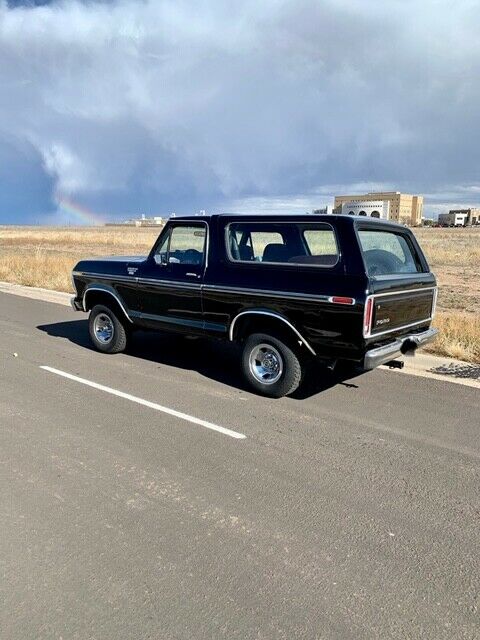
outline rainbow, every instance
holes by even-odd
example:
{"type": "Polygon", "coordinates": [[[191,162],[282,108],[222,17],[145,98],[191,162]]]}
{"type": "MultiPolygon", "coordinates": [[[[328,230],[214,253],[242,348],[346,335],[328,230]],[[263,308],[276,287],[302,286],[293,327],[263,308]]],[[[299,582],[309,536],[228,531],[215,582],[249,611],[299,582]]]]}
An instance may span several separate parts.
{"type": "Polygon", "coordinates": [[[63,196],[58,196],[56,200],[59,210],[68,217],[68,222],[78,222],[79,224],[94,225],[103,225],[106,218],[90,210],[83,205],[75,202],[70,198],[63,196]]]}

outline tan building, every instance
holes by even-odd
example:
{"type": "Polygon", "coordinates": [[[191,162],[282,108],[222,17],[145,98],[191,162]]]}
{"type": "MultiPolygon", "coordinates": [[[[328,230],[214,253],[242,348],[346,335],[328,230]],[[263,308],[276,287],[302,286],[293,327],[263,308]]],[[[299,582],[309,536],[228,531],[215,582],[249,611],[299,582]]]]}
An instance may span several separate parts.
{"type": "Polygon", "coordinates": [[[370,192],[372,193],[363,194],[335,196],[334,209],[336,213],[348,211],[348,203],[355,203],[356,205],[364,199],[367,205],[371,200],[388,202],[388,219],[411,226],[421,226],[423,207],[423,196],[415,195],[403,194],[399,192],[370,192]]]}

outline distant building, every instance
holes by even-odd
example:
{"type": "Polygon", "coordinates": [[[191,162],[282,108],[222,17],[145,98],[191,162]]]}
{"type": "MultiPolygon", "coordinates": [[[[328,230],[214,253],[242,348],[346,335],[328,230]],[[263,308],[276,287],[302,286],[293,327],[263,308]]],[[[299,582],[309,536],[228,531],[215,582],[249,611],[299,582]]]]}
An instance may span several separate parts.
{"type": "Polygon", "coordinates": [[[372,200],[361,199],[357,200],[353,200],[343,203],[339,212],[345,215],[354,215],[371,217],[388,220],[389,218],[389,202],[386,200],[372,200]]]}
{"type": "Polygon", "coordinates": [[[448,214],[440,214],[439,219],[439,224],[443,224],[440,221],[440,217],[445,215],[450,216],[454,215],[457,216],[464,216],[464,226],[476,225],[480,223],[480,208],[467,208],[463,209],[451,209],[448,214]]]}
{"type": "Polygon", "coordinates": [[[155,226],[163,224],[163,218],[159,216],[147,217],[143,214],[140,219],[135,219],[127,222],[133,222],[134,225],[138,227],[145,226],[155,226]]]}
{"type": "Polygon", "coordinates": [[[371,192],[366,194],[352,195],[343,195],[335,197],[334,206],[335,213],[348,213],[357,209],[357,204],[361,207],[356,215],[369,215],[366,211],[379,212],[380,216],[375,213],[374,217],[380,217],[411,226],[420,226],[421,224],[423,209],[423,196],[417,195],[403,194],[399,192],[371,192]],[[388,204],[388,214],[384,204],[381,212],[378,207],[375,209],[371,208],[371,204],[381,202],[388,204]],[[365,214],[360,213],[364,210],[365,214]],[[354,209],[353,204],[356,205],[354,209]]]}
{"type": "Polygon", "coordinates": [[[323,215],[332,214],[334,213],[333,206],[331,205],[326,205],[325,207],[313,210],[312,213],[318,215],[323,215]]]}
{"type": "Polygon", "coordinates": [[[151,227],[162,226],[164,223],[164,218],[159,216],[147,217],[143,214],[140,218],[135,218],[127,220],[123,222],[118,223],[107,223],[106,226],[118,226],[141,227],[151,227]]]}
{"type": "Polygon", "coordinates": [[[440,226],[449,227],[468,226],[479,223],[479,213],[475,214],[471,213],[476,211],[480,212],[478,209],[465,209],[463,210],[452,210],[448,213],[439,214],[438,223],[440,226]]]}

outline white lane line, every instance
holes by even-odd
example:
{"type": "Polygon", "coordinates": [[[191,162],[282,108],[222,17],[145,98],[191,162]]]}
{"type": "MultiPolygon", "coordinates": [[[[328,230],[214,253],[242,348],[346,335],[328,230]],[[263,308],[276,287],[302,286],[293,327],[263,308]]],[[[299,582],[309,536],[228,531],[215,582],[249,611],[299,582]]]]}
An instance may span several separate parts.
{"type": "Polygon", "coordinates": [[[48,366],[40,366],[41,369],[96,389],[142,405],[192,423],[223,434],[236,439],[245,439],[246,435],[209,422],[144,399],[91,381],[71,374],[48,366]]]}

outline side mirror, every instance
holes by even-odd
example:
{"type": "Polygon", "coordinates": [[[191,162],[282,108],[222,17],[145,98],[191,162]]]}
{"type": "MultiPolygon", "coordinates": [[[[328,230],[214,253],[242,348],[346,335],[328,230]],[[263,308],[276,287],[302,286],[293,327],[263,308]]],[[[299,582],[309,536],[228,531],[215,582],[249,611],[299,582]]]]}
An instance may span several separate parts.
{"type": "Polygon", "coordinates": [[[154,259],[155,263],[159,266],[166,266],[167,264],[167,256],[165,253],[155,254],[154,259]]]}

